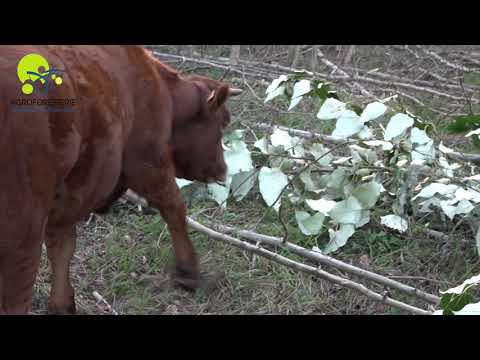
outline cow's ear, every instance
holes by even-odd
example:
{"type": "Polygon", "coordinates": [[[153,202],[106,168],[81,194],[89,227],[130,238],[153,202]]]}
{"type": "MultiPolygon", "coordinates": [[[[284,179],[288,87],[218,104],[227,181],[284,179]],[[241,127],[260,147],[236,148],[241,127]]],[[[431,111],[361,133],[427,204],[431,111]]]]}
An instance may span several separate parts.
{"type": "Polygon", "coordinates": [[[229,96],[229,88],[227,85],[223,85],[213,90],[212,91],[208,97],[207,102],[210,109],[210,110],[215,111],[225,103],[229,96]]]}

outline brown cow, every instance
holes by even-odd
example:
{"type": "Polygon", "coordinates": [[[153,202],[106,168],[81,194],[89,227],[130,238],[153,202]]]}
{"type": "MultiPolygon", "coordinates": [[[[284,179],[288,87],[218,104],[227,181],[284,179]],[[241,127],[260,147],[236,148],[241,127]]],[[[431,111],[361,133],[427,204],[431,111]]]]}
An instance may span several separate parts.
{"type": "Polygon", "coordinates": [[[199,76],[183,76],[155,59],[143,47],[133,46],[0,46],[0,110],[0,313],[17,314],[30,312],[32,291],[39,263],[42,244],[45,240],[52,271],[52,286],[48,305],[49,313],[75,314],[74,291],[69,280],[69,264],[75,249],[75,224],[94,210],[109,204],[126,189],[130,188],[148,200],[151,205],[159,210],[170,230],[176,261],[176,282],[192,290],[198,286],[199,274],[197,257],[186,230],[186,212],[185,205],[175,181],[175,177],[208,182],[224,179],[226,169],[221,142],[223,129],[231,118],[225,104],[228,97],[240,93],[219,82],[199,76]],[[49,63],[29,58],[35,72],[21,79],[19,62],[26,54],[38,54],[49,63]],[[53,103],[59,99],[69,103],[70,109],[62,108],[53,103]],[[23,105],[32,103],[31,98],[37,101],[28,112],[23,105]],[[49,111],[44,111],[47,98],[51,100],[49,111]]]}

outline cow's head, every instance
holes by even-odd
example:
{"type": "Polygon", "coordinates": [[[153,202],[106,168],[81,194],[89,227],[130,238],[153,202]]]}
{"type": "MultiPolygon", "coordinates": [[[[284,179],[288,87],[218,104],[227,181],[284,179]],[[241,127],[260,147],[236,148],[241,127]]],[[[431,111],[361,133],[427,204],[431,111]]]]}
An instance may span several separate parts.
{"type": "Polygon", "coordinates": [[[199,76],[191,76],[184,78],[194,90],[177,96],[176,105],[177,111],[183,115],[178,119],[174,121],[172,143],[177,177],[208,183],[218,181],[224,181],[226,176],[227,168],[224,158],[222,143],[223,131],[230,121],[230,114],[225,104],[229,97],[241,93],[240,89],[232,89],[227,85],[218,81],[199,76]]]}

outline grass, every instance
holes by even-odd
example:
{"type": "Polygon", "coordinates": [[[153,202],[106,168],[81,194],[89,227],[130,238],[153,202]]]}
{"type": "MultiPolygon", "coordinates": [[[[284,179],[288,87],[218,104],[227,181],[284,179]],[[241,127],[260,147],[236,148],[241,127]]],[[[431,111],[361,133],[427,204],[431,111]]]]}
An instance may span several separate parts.
{"type": "MultiPolygon", "coordinates": [[[[141,215],[131,206],[117,203],[107,215],[96,216],[78,226],[78,246],[72,265],[72,279],[76,293],[78,314],[107,314],[106,308],[94,299],[92,292],[97,291],[121,314],[399,314],[399,311],[371,301],[359,294],[330,283],[297,272],[191,231],[190,235],[199,255],[202,272],[211,280],[207,286],[192,294],[176,288],[172,285],[170,276],[174,263],[172,244],[164,221],[157,215],[141,215]]],[[[426,239],[417,234],[398,236],[374,226],[367,226],[355,234],[343,248],[333,255],[338,259],[384,275],[396,277],[400,281],[435,294],[480,272],[480,262],[473,246],[462,246],[457,252],[431,239],[426,239]]],[[[274,116],[277,124],[329,134],[333,129],[333,124],[315,119],[315,104],[300,104],[293,114],[277,111],[265,111],[248,92],[239,100],[232,101],[231,111],[235,114],[242,114],[240,120],[246,124],[274,116]]],[[[251,193],[241,202],[229,201],[227,209],[216,213],[214,221],[240,228],[250,228],[256,225],[256,232],[276,236],[283,236],[283,228],[275,212],[266,208],[258,193],[251,193]]],[[[45,314],[49,288],[49,275],[48,266],[44,253],[34,293],[34,313],[45,314]]],[[[288,218],[287,223],[290,241],[305,247],[322,246],[328,241],[328,234],[306,237],[301,234],[293,218],[288,218]]],[[[202,212],[210,217],[215,211],[217,204],[202,199],[185,188],[185,193],[190,215],[202,212]]],[[[439,123],[438,115],[424,111],[420,115],[429,120],[439,123]]],[[[451,242],[471,236],[468,232],[459,232],[451,242]]],[[[374,290],[382,292],[384,288],[367,283],[374,290]]],[[[287,109],[287,104],[274,104],[278,109],[287,109]]],[[[398,300],[413,301],[396,293],[398,300]]],[[[261,88],[256,91],[261,98],[265,89],[261,88]]],[[[296,258],[284,250],[283,255],[296,258]]],[[[218,78],[221,74],[207,74],[218,78]]],[[[335,275],[342,275],[338,271],[332,270],[335,275]]],[[[467,81],[480,81],[478,77],[467,81]]]]}

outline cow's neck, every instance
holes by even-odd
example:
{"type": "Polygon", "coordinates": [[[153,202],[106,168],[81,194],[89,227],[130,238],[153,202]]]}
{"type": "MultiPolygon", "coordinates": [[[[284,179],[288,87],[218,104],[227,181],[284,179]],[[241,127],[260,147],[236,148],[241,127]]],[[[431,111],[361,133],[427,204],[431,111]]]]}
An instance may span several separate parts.
{"type": "Polygon", "coordinates": [[[178,77],[176,80],[170,81],[169,87],[171,92],[173,107],[173,127],[181,125],[193,117],[200,109],[200,92],[196,84],[178,77]]]}

